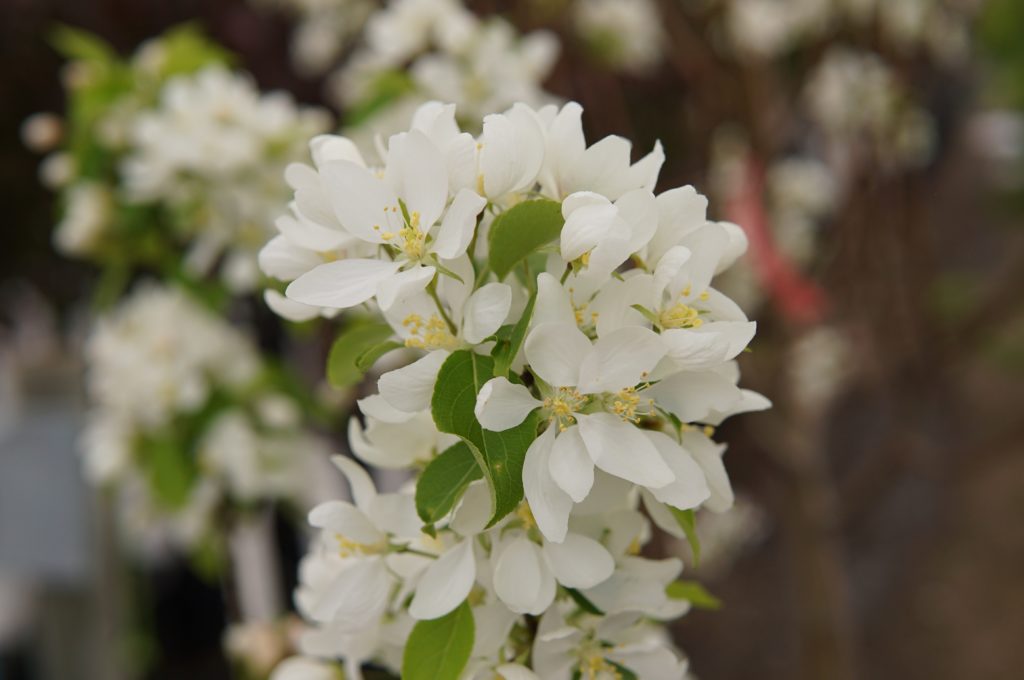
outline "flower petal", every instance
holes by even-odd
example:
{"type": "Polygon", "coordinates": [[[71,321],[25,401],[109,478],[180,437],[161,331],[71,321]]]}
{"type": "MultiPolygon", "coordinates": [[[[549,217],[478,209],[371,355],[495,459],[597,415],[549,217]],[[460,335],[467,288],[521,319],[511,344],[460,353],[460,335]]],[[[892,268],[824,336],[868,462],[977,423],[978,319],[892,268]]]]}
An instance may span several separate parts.
{"type": "Polygon", "coordinates": [[[656,447],[650,442],[641,430],[609,413],[598,413],[590,415],[577,415],[578,426],[589,455],[597,467],[615,476],[649,488],[662,487],[674,481],[674,474],[662,458],[656,447]]]}
{"type": "Polygon", "coordinates": [[[386,536],[380,532],[365,514],[355,506],[345,501],[329,501],[312,508],[307,519],[312,526],[323,529],[339,535],[356,543],[367,545],[373,545],[385,540],[386,536]]]}
{"type": "Polygon", "coordinates": [[[651,492],[657,500],[683,510],[696,507],[709,498],[711,492],[702,469],[688,452],[669,436],[661,432],[647,431],[646,435],[655,446],[675,476],[675,481],[660,488],[651,489],[651,492]]]}
{"type": "Polygon", "coordinates": [[[572,426],[556,436],[550,455],[549,471],[555,483],[577,503],[582,502],[590,492],[594,481],[594,464],[588,454],[577,426],[572,426]]]}
{"type": "Polygon", "coordinates": [[[724,512],[731,508],[734,502],[734,496],[730,481],[722,459],[726,446],[714,442],[700,432],[696,431],[683,432],[682,441],[683,445],[691,454],[704,473],[711,495],[703,506],[714,512],[724,512]]]}
{"type": "Polygon", "coordinates": [[[291,281],[323,263],[322,259],[314,252],[297,246],[280,233],[265,244],[258,254],[258,265],[265,274],[279,280],[286,281],[291,281]]]}
{"type": "Polygon", "coordinates": [[[395,408],[412,414],[429,408],[439,369],[450,354],[444,350],[436,350],[407,366],[383,374],[378,381],[378,393],[395,408]]]}
{"type": "Polygon", "coordinates": [[[286,293],[289,298],[302,303],[320,307],[341,308],[353,307],[370,299],[376,294],[379,284],[392,276],[398,271],[400,263],[367,259],[347,259],[322,264],[296,279],[288,286],[286,293]]]}
{"type": "Polygon", "coordinates": [[[397,302],[401,302],[423,291],[435,275],[436,269],[431,266],[416,266],[386,278],[380,282],[377,292],[377,302],[381,309],[385,311],[389,309],[397,302]]]}
{"type": "Polygon", "coordinates": [[[523,471],[523,481],[525,497],[528,502],[539,529],[547,540],[557,542],[563,541],[567,531],[569,514],[573,504],[570,497],[556,485],[549,472],[551,451],[555,436],[555,427],[550,427],[530,445],[525,456],[523,471]]]}
{"type": "Polygon", "coordinates": [[[611,576],[615,568],[614,559],[605,547],[593,539],[574,533],[569,533],[562,543],[546,542],[542,550],[558,582],[567,587],[584,589],[594,587],[611,576]]]}
{"type": "Polygon", "coordinates": [[[268,289],[264,291],[264,301],[275,314],[289,321],[296,322],[305,322],[321,316],[321,308],[290,300],[276,290],[268,289]]]}
{"type": "Polygon", "coordinates": [[[467,301],[464,310],[462,325],[464,339],[471,344],[477,344],[482,342],[497,331],[505,321],[511,307],[512,297],[512,288],[506,284],[493,282],[481,287],[472,294],[467,301]]]}
{"type": "Polygon", "coordinates": [[[447,211],[438,230],[432,251],[443,259],[453,259],[465,253],[475,231],[477,217],[487,203],[486,199],[468,189],[461,189],[456,196],[447,211]]]}
{"type": "Polygon", "coordinates": [[[741,400],[742,395],[739,389],[726,377],[714,371],[688,371],[675,374],[666,378],[645,392],[660,405],[673,413],[683,422],[692,422],[701,421],[714,412],[726,412],[741,400]]]}
{"type": "Polygon", "coordinates": [[[332,462],[342,473],[348,482],[355,505],[363,512],[367,512],[371,501],[377,494],[375,486],[366,470],[352,459],[339,455],[335,455],[330,458],[332,462]]]}
{"type": "Polygon", "coordinates": [[[666,353],[665,344],[655,332],[645,327],[629,326],[619,329],[597,340],[582,362],[580,369],[578,388],[584,394],[604,392],[613,392],[636,385],[646,379],[650,373],[666,353]]]}
{"type": "Polygon", "coordinates": [[[434,225],[443,212],[448,196],[448,170],[441,152],[425,134],[417,129],[392,136],[389,141],[388,158],[385,180],[390,183],[396,195],[404,200],[409,213],[419,213],[420,228],[425,231],[434,225]]]}
{"type": "Polygon", "coordinates": [[[349,161],[330,161],[320,171],[324,190],[331,202],[331,206],[337,219],[347,232],[360,239],[372,243],[384,243],[382,234],[386,232],[397,233],[403,226],[403,216],[398,210],[397,198],[388,185],[365,168],[349,161]]]}
{"type": "Polygon", "coordinates": [[[575,324],[575,316],[571,300],[564,288],[554,276],[545,272],[538,275],[537,280],[537,293],[534,311],[531,320],[531,328],[545,323],[575,324]]]}
{"type": "Polygon", "coordinates": [[[499,598],[513,611],[518,613],[539,615],[549,607],[554,598],[556,585],[554,577],[544,559],[540,547],[522,535],[507,544],[497,558],[494,569],[494,589],[499,598]]]}
{"type": "Polygon", "coordinates": [[[409,607],[409,613],[414,619],[427,620],[439,618],[456,608],[468,595],[474,583],[476,574],[476,563],[473,553],[471,540],[464,540],[443,554],[426,569],[417,586],[415,595],[409,607]]]}
{"type": "Polygon", "coordinates": [[[525,386],[512,383],[505,378],[499,377],[487,381],[480,389],[474,410],[477,419],[485,429],[493,431],[503,431],[522,423],[529,413],[539,407],[543,403],[533,397],[525,386]]]}
{"type": "Polygon", "coordinates": [[[348,632],[356,630],[364,626],[368,620],[373,620],[381,614],[386,604],[390,582],[385,566],[379,558],[352,561],[348,567],[339,572],[323,594],[313,606],[310,615],[315,621],[334,624],[341,630],[348,632]]]}
{"type": "Polygon", "coordinates": [[[573,324],[545,323],[537,326],[530,332],[526,340],[524,349],[526,357],[531,367],[542,380],[555,387],[575,386],[579,380],[580,366],[584,358],[591,350],[590,340],[573,324]]]}

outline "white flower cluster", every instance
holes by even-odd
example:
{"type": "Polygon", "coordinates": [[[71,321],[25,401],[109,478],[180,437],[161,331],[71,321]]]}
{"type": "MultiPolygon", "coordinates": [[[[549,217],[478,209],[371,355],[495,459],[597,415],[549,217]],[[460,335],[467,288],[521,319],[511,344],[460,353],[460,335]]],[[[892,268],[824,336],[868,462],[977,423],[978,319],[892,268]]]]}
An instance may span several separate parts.
{"type": "Polygon", "coordinates": [[[852,158],[865,153],[876,155],[885,165],[901,167],[920,165],[930,160],[934,145],[934,122],[929,112],[915,102],[913,96],[881,57],[874,53],[838,46],[829,49],[808,79],[803,95],[810,116],[824,132],[828,145],[829,163],[841,173],[852,158]]]}
{"type": "Polygon", "coordinates": [[[126,530],[152,545],[152,530],[158,526],[173,545],[192,547],[205,536],[215,510],[226,497],[243,504],[268,498],[298,498],[314,454],[322,451],[322,444],[301,430],[299,406],[290,398],[257,385],[261,362],[249,339],[174,288],[144,286],[98,322],[86,345],[88,390],[92,407],[82,440],[86,475],[95,484],[118,488],[121,514],[126,530]]]}
{"type": "Polygon", "coordinates": [[[728,35],[739,53],[761,57],[772,57],[840,32],[848,25],[857,28],[876,25],[884,40],[904,51],[923,50],[941,61],[952,62],[962,60],[967,54],[971,17],[976,3],[969,0],[820,0],[725,0],[728,35]]]}
{"type": "MultiPolygon", "coordinates": [[[[297,603],[314,627],[304,639],[304,653],[326,660],[343,658],[350,678],[366,660],[397,669],[413,628],[470,609],[476,632],[461,678],[614,677],[623,668],[644,679],[683,678],[686,669],[657,622],[680,616],[691,604],[666,590],[684,566],[678,559],[652,560],[638,556],[653,531],[640,503],[656,526],[676,537],[686,535],[679,516],[698,508],[725,512],[734,499],[713,428],[730,415],[769,407],[766,398],[738,387],[737,358],[756,331],[738,307],[711,284],[746,248],[740,228],[706,220],[707,201],[690,186],[652,193],[664,158],[660,146],[633,164],[630,142],[614,135],[587,146],[578,103],[534,109],[522,104],[485,118],[478,138],[459,130],[453,105],[429,103],[416,112],[412,129],[389,138],[382,167],[367,166],[352,141],[323,136],[312,140],[314,166],[292,165],[286,173],[296,197],[261,259],[268,273],[291,281],[282,300],[294,310],[369,308],[391,327],[392,344],[419,352],[420,359],[380,376],[377,394],[360,401],[365,427],[354,420],[349,435],[354,453],[372,466],[423,468],[416,484],[397,493],[378,494],[364,468],[348,458],[335,459],[351,485],[353,502],[334,501],[315,508],[309,520],[323,532],[302,565],[297,603]]],[[[309,660],[289,665],[308,670],[309,660]]]]}
{"type": "Polygon", "coordinates": [[[653,0],[579,0],[573,7],[573,18],[576,30],[599,56],[611,65],[625,70],[643,73],[657,65],[663,55],[666,41],[658,8],[653,0]]]}
{"type": "Polygon", "coordinates": [[[315,75],[323,73],[335,63],[350,40],[356,37],[377,5],[377,0],[253,0],[253,4],[279,8],[295,17],[296,21],[291,40],[292,60],[302,74],[315,75]]]}
{"type": "Polygon", "coordinates": [[[395,112],[390,117],[385,110],[375,112],[375,124],[386,127],[387,120],[401,120],[399,130],[407,126],[409,110],[426,100],[437,99],[455,102],[465,120],[480,120],[481,116],[503,110],[516,101],[537,105],[552,99],[541,87],[557,56],[559,48],[556,38],[544,30],[520,36],[512,25],[500,17],[479,18],[458,0],[390,0],[369,17],[365,27],[363,44],[353,53],[333,79],[336,98],[348,108],[382,96],[381,85],[389,80],[409,78],[410,82],[399,87],[406,91],[388,106],[395,112]]]}
{"type": "Polygon", "coordinates": [[[249,78],[214,65],[193,75],[173,77],[163,88],[157,108],[140,112],[129,124],[129,152],[122,165],[124,188],[129,201],[145,203],[160,202],[187,213],[181,226],[192,240],[186,263],[200,276],[210,270],[222,254],[227,255],[221,269],[226,282],[234,290],[251,290],[259,280],[254,254],[266,239],[281,202],[279,175],[287,163],[302,157],[306,139],[328,128],[328,117],[321,110],[298,107],[289,95],[282,92],[261,95],[249,78]]]}

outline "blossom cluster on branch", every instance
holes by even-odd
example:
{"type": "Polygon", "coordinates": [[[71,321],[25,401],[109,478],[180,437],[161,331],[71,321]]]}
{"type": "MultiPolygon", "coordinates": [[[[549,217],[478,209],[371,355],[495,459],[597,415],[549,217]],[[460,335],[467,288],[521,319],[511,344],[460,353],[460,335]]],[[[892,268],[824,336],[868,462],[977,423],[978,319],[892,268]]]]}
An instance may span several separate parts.
{"type": "Polygon", "coordinates": [[[653,193],[664,157],[660,145],[634,163],[629,141],[613,135],[587,146],[578,103],[534,109],[521,103],[484,118],[479,137],[459,130],[454,106],[431,102],[417,110],[411,128],[388,139],[381,166],[368,165],[352,140],[324,135],[311,140],[313,165],[294,164],[286,170],[295,199],[259,258],[266,273],[289,283],[284,292],[268,296],[277,310],[294,319],[352,309],[331,354],[329,371],[353,382],[382,357],[412,353],[412,362],[379,376],[377,393],[358,401],[363,418],[350,424],[351,449],[367,464],[415,471],[415,481],[396,493],[378,493],[366,470],[348,457],[335,458],[352,489],[352,501],[332,501],[313,509],[309,521],[322,532],[302,564],[296,602],[311,625],[301,644],[308,658],[283,664],[277,678],[294,678],[342,659],[351,678],[369,661],[410,677],[684,678],[687,662],[674,651],[660,623],[679,616],[707,596],[692,582],[678,580],[682,561],[639,556],[656,529],[693,541],[695,510],[727,511],[734,499],[713,429],[729,415],[768,408],[765,397],[740,387],[736,358],[750,343],[756,327],[711,281],[747,249],[742,229],[706,219],[707,201],[690,186],[653,193]]]}

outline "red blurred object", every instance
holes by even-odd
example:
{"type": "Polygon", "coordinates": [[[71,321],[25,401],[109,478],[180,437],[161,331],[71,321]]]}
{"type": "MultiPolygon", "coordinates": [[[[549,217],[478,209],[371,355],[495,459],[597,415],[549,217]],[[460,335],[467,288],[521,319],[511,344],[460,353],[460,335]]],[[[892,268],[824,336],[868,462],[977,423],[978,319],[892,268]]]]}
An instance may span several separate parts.
{"type": "Polygon", "coordinates": [[[725,212],[727,219],[743,228],[750,242],[750,252],[756,275],[773,302],[786,319],[795,323],[811,325],[821,320],[827,308],[827,301],[824,291],[818,284],[801,273],[791,260],[776,247],[764,203],[765,175],[763,165],[752,156],[748,156],[745,162],[741,181],[726,202],[725,212]]]}

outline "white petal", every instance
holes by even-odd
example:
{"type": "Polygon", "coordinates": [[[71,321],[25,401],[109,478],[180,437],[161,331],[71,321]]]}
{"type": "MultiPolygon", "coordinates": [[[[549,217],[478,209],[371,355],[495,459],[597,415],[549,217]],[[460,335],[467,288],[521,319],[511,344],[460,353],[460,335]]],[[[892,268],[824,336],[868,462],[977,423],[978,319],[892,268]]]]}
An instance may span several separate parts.
{"type": "Polygon", "coordinates": [[[649,326],[650,324],[640,312],[631,307],[636,303],[652,309],[654,283],[652,276],[645,274],[638,274],[621,281],[614,279],[609,280],[599,291],[589,306],[590,311],[597,314],[597,329],[598,337],[603,337],[625,326],[649,326]]]}
{"type": "Polygon", "coordinates": [[[396,409],[392,406],[382,397],[378,393],[356,401],[360,410],[365,416],[387,423],[404,423],[411,419],[414,415],[407,412],[396,409]]]}
{"type": "MultiPolygon", "coordinates": [[[[596,248],[603,240],[617,235],[624,239],[628,238],[627,225],[620,220],[618,212],[614,205],[607,203],[582,206],[567,215],[560,237],[560,250],[563,260],[569,262],[596,248]]],[[[629,256],[628,252],[623,254],[623,259],[629,256]]]]}
{"type": "Polygon", "coordinates": [[[691,453],[696,461],[703,471],[708,483],[711,493],[710,498],[703,505],[713,512],[723,512],[731,508],[734,502],[734,496],[729,478],[724,466],[722,458],[725,449],[725,445],[716,444],[702,433],[696,431],[684,432],[682,438],[683,444],[691,453]]]}
{"type": "Polygon", "coordinates": [[[386,604],[390,581],[382,561],[378,559],[366,559],[352,562],[351,566],[340,572],[315,605],[310,613],[313,619],[322,623],[333,623],[342,630],[353,631],[365,626],[366,622],[379,616],[386,604]]]}
{"type": "Polygon", "coordinates": [[[585,394],[604,392],[613,392],[636,385],[646,379],[650,373],[665,354],[667,348],[657,333],[645,327],[628,326],[619,329],[597,340],[582,362],[580,369],[579,390],[585,394]]]}
{"type": "Polygon", "coordinates": [[[679,274],[683,267],[692,257],[692,251],[684,246],[674,246],[665,252],[658,262],[654,275],[656,302],[660,303],[662,294],[668,286],[679,274]]]}
{"type": "Polygon", "coordinates": [[[716,426],[729,417],[742,413],[756,412],[766,410],[772,407],[772,402],[762,395],[751,390],[740,389],[741,397],[732,407],[725,411],[718,411],[714,410],[703,420],[708,424],[716,426]]]}
{"type": "Polygon", "coordinates": [[[666,191],[658,195],[656,199],[659,211],[659,229],[648,245],[648,264],[656,265],[667,250],[679,243],[682,238],[705,224],[708,200],[696,191],[693,186],[688,185],[666,191]]]}
{"type": "Polygon", "coordinates": [[[339,455],[331,456],[332,463],[342,472],[349,484],[353,499],[357,507],[366,512],[371,501],[377,494],[374,484],[366,470],[352,459],[339,455]]]}
{"type": "Polygon", "coordinates": [[[566,587],[584,589],[593,587],[606,580],[613,573],[615,566],[613,557],[603,545],[593,539],[574,533],[569,533],[562,543],[545,542],[543,552],[557,580],[566,587]]]}
{"type": "Polygon", "coordinates": [[[296,322],[302,322],[311,320],[320,316],[321,312],[319,307],[312,306],[290,300],[274,289],[266,289],[264,293],[264,300],[268,307],[277,315],[289,321],[296,322]]]}
{"type": "Polygon", "coordinates": [[[608,412],[589,415],[577,415],[578,426],[589,455],[597,467],[612,475],[649,488],[658,488],[674,481],[674,476],[656,448],[639,429],[608,412]]]}
{"type": "Polygon", "coordinates": [[[318,168],[322,167],[331,161],[349,161],[365,168],[366,164],[356,144],[351,140],[343,136],[327,134],[315,136],[310,142],[311,155],[318,168]]]}
{"type": "Polygon", "coordinates": [[[577,426],[571,426],[556,436],[550,455],[549,471],[556,484],[571,497],[574,502],[579,503],[585,499],[593,486],[594,478],[594,464],[588,454],[577,426]]]}
{"type": "Polygon", "coordinates": [[[630,227],[629,242],[626,255],[637,252],[644,248],[654,235],[658,225],[658,211],[654,195],[647,189],[636,189],[626,193],[615,202],[616,207],[621,217],[630,227]]]}
{"type": "Polygon", "coordinates": [[[530,323],[531,327],[546,323],[575,324],[575,315],[570,298],[563,287],[554,276],[545,272],[538,275],[537,280],[537,295],[533,315],[530,323]]]}
{"type": "Polygon", "coordinates": [[[456,608],[468,595],[475,581],[476,567],[471,540],[464,540],[442,555],[427,568],[417,586],[415,595],[409,608],[409,613],[414,619],[426,620],[439,618],[456,608]]]}
{"type": "MultiPolygon", "coordinates": [[[[347,242],[356,241],[348,233],[336,228],[329,228],[308,219],[297,219],[290,215],[282,215],[275,222],[275,226],[281,234],[298,247],[315,252],[330,251],[341,247],[347,242]]],[[[329,215],[332,221],[327,224],[334,224],[333,215],[329,215]]]]}
{"type": "Polygon", "coordinates": [[[579,380],[580,366],[584,358],[591,350],[590,340],[573,324],[544,323],[537,326],[530,332],[526,340],[524,350],[530,366],[542,380],[555,387],[575,386],[579,380]]]}
{"type": "Polygon", "coordinates": [[[740,401],[742,395],[739,389],[727,378],[714,371],[680,372],[663,380],[648,390],[646,394],[655,399],[658,404],[673,413],[684,422],[701,421],[713,412],[725,412],[740,401]]]}
{"type": "Polygon", "coordinates": [[[398,271],[400,263],[366,259],[346,259],[320,265],[298,278],[288,286],[286,293],[289,298],[302,303],[320,307],[341,308],[353,307],[370,299],[376,294],[379,284],[392,276],[398,271]]]}
{"type": "Polygon", "coordinates": [[[435,268],[431,266],[416,266],[400,272],[381,281],[377,291],[377,301],[381,309],[385,311],[389,309],[397,302],[403,301],[423,291],[433,278],[436,272],[435,268]]]}
{"type": "Polygon", "coordinates": [[[728,356],[730,348],[729,339],[712,330],[702,328],[698,329],[669,329],[662,332],[661,337],[667,348],[667,354],[680,368],[698,368],[720,363],[735,356],[728,356]]]}
{"type": "Polygon", "coordinates": [[[449,355],[448,351],[436,350],[407,366],[384,374],[378,379],[378,392],[394,408],[411,413],[427,410],[430,406],[434,387],[439,369],[449,355]]]}
{"type": "Polygon", "coordinates": [[[682,539],[686,538],[685,532],[679,524],[675,517],[665,504],[655,498],[651,491],[647,489],[641,489],[640,494],[648,514],[655,525],[663,531],[677,538],[682,539]]]}
{"type": "Polygon", "coordinates": [[[735,224],[728,222],[717,222],[718,226],[725,230],[729,239],[728,244],[716,268],[716,274],[723,272],[734,264],[736,260],[745,254],[749,245],[749,241],[743,228],[735,224]]]}
{"type": "Polygon", "coordinates": [[[322,259],[314,252],[297,246],[284,236],[279,234],[270,240],[260,251],[258,255],[258,263],[261,271],[269,276],[284,281],[291,281],[323,263],[322,259]]]}
{"type": "Polygon", "coordinates": [[[448,197],[448,170],[441,152],[422,131],[415,130],[390,137],[386,178],[397,195],[403,199],[410,213],[419,212],[421,229],[426,230],[433,226],[442,213],[448,197]]]}
{"type": "Polygon", "coordinates": [[[505,114],[492,114],[484,118],[481,138],[480,167],[485,193],[493,199],[527,187],[535,181],[544,158],[544,141],[543,134],[532,112],[522,104],[516,104],[505,114]]]}
{"type": "Polygon", "coordinates": [[[386,536],[380,532],[365,514],[352,504],[342,501],[328,501],[317,506],[310,511],[308,521],[314,527],[324,529],[360,544],[373,545],[385,540],[386,536]]]}
{"type": "Polygon", "coordinates": [[[485,199],[469,189],[461,189],[448,209],[437,232],[437,236],[432,248],[433,252],[443,259],[453,259],[463,255],[472,239],[476,226],[477,217],[487,203],[485,199]]]}
{"type": "Polygon", "coordinates": [[[464,537],[471,537],[483,531],[493,514],[491,496],[487,481],[481,479],[470,483],[453,513],[449,525],[452,530],[464,537]]]}
{"type": "Polygon", "coordinates": [[[551,450],[555,437],[555,427],[550,427],[534,441],[526,452],[523,470],[523,478],[524,492],[538,527],[547,540],[557,542],[563,541],[567,531],[569,513],[573,504],[571,498],[555,484],[549,471],[551,450]]]}
{"type": "Polygon", "coordinates": [[[367,169],[348,161],[330,161],[320,171],[325,191],[329,197],[335,216],[346,231],[363,240],[373,243],[384,243],[381,233],[388,232],[397,233],[403,225],[402,212],[391,210],[398,207],[397,198],[386,183],[375,176],[367,169]]]}
{"type": "Polygon", "coordinates": [[[505,680],[540,680],[539,676],[529,669],[519,664],[503,664],[495,669],[496,674],[505,680]]]}
{"type": "Polygon", "coordinates": [[[657,500],[683,510],[695,508],[710,497],[710,490],[702,469],[688,452],[674,440],[663,432],[647,431],[646,435],[659,451],[662,458],[673,472],[676,480],[663,487],[652,489],[651,492],[657,500]]]}
{"type": "Polygon", "coordinates": [[[505,321],[511,307],[512,297],[511,287],[506,284],[494,282],[485,285],[474,292],[466,302],[462,323],[464,339],[471,344],[477,344],[495,333],[505,321]]]}
{"type": "Polygon", "coordinates": [[[548,608],[554,598],[556,585],[554,578],[543,557],[540,547],[525,537],[519,536],[511,541],[500,553],[494,566],[494,589],[499,598],[513,611],[518,613],[539,615],[548,608]]]}
{"type": "Polygon", "coordinates": [[[485,429],[493,431],[503,431],[522,423],[529,413],[539,407],[543,403],[533,397],[525,386],[512,383],[505,378],[499,377],[487,381],[480,389],[474,410],[477,419],[485,429]]]}

